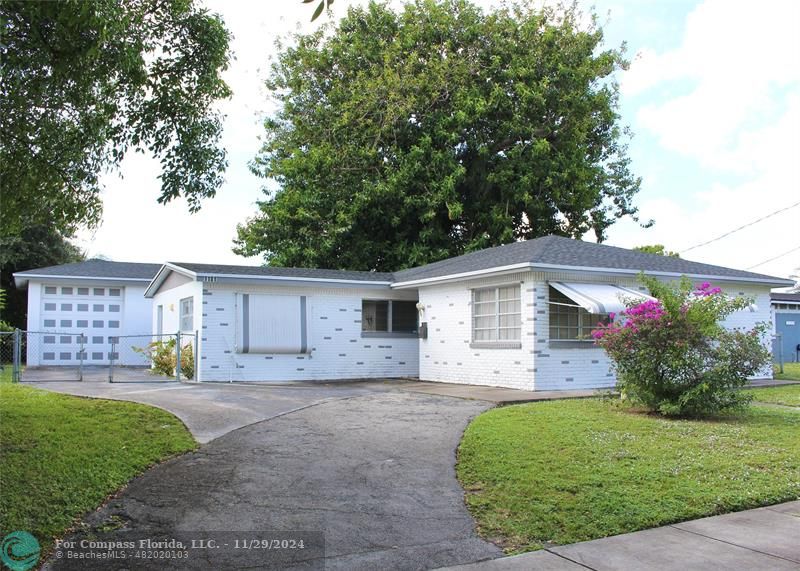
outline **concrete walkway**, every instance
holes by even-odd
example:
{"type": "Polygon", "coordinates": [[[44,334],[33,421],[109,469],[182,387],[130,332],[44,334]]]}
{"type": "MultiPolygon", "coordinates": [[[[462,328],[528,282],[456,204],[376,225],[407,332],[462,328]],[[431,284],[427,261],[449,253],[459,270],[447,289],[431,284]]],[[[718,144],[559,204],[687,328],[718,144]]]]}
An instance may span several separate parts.
{"type": "Polygon", "coordinates": [[[773,506],[707,518],[626,534],[466,565],[446,568],[461,571],[485,570],[490,571],[622,571],[635,570],[664,571],[713,570],[740,571],[772,570],[800,570],[800,500],[773,506]]]}

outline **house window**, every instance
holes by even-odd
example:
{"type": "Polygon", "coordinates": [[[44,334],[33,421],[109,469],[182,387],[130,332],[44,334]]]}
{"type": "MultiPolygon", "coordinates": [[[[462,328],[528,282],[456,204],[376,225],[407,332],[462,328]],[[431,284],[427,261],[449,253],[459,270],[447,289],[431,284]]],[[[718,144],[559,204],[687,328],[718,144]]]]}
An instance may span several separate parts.
{"type": "Polygon", "coordinates": [[[57,293],[57,288],[54,286],[46,286],[45,289],[45,294],[51,295],[57,293]]]}
{"type": "Polygon", "coordinates": [[[77,289],[78,295],[83,296],[89,295],[89,288],[85,287],[80,287],[77,289]]]}
{"type": "Polygon", "coordinates": [[[62,295],[72,295],[73,293],[73,288],[71,287],[62,287],[61,290],[62,295]]]}
{"type": "Polygon", "coordinates": [[[193,317],[193,297],[181,299],[180,302],[180,332],[194,332],[193,317]]]}
{"type": "Polygon", "coordinates": [[[417,332],[417,315],[416,302],[412,301],[382,300],[362,300],[362,315],[361,323],[362,332],[370,332],[401,333],[412,334],[417,332]]]}
{"type": "Polygon", "coordinates": [[[584,308],[577,306],[575,302],[550,286],[549,291],[549,331],[551,340],[578,340],[591,341],[590,332],[596,328],[599,322],[608,323],[608,315],[590,313],[584,308]]]}
{"type": "Polygon", "coordinates": [[[521,342],[521,310],[520,285],[498,287],[472,290],[472,341],[478,343],[489,342],[521,342]]]}

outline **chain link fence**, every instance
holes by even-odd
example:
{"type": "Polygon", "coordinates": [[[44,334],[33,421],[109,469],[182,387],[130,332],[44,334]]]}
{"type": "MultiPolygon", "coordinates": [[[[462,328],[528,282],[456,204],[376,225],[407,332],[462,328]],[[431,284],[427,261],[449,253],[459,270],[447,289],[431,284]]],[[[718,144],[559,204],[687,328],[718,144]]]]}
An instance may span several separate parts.
{"type": "Polygon", "coordinates": [[[52,331],[40,332],[16,330],[12,332],[0,332],[0,381],[23,382],[99,381],[114,382],[174,382],[178,380],[194,380],[197,367],[197,354],[198,332],[155,335],[96,336],[90,337],[79,331],[52,331]]]}
{"type": "Polygon", "coordinates": [[[196,368],[197,332],[191,334],[183,333],[170,334],[132,335],[118,336],[111,338],[109,357],[109,382],[173,382],[177,380],[194,380],[196,368]]]}
{"type": "Polygon", "coordinates": [[[0,382],[6,382],[15,381],[14,374],[15,371],[14,366],[14,332],[0,332],[0,382]]]}

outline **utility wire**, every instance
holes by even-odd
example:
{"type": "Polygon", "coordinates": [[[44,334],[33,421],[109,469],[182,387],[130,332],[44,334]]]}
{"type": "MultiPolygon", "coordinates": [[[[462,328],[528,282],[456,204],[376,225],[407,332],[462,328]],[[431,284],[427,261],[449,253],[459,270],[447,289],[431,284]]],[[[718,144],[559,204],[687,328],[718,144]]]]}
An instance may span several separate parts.
{"type": "Polygon", "coordinates": [[[800,206],[800,201],[789,206],[782,208],[760,218],[736,228],[719,236],[705,242],[690,247],[679,252],[681,254],[685,253],[689,251],[709,244],[717,241],[748,227],[758,223],[771,217],[795,207],[800,206]]]}
{"type": "Polygon", "coordinates": [[[800,250],[800,244],[790,250],[783,253],[779,255],[766,260],[745,269],[749,270],[758,267],[765,264],[778,259],[796,251],[800,250]]]}

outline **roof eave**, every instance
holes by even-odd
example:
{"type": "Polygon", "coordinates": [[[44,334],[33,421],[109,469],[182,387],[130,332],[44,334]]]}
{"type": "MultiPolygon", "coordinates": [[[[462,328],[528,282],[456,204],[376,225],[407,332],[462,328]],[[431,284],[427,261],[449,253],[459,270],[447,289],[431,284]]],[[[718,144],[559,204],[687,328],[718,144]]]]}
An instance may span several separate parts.
{"type": "Polygon", "coordinates": [[[244,282],[257,283],[272,282],[281,285],[329,285],[353,287],[389,287],[392,283],[391,281],[381,280],[363,280],[290,276],[258,275],[228,274],[204,273],[197,273],[197,279],[201,281],[211,282],[216,281],[223,281],[227,283],[246,283],[244,282]]]}
{"type": "MultiPolygon", "coordinates": [[[[589,266],[573,266],[527,262],[523,263],[454,274],[397,282],[391,286],[396,289],[404,289],[450,282],[472,279],[490,275],[499,275],[527,269],[547,271],[573,271],[626,276],[639,274],[643,270],[637,270],[617,268],[605,268],[589,266]]],[[[724,276],[709,274],[678,272],[652,271],[646,270],[646,274],[655,276],[679,278],[684,275],[692,278],[741,283],[756,283],[774,287],[778,287],[795,284],[792,280],[780,278],[760,278],[741,276],[724,276]]]]}
{"type": "Polygon", "coordinates": [[[186,276],[194,280],[198,279],[197,274],[183,267],[168,262],[162,265],[162,266],[150,282],[144,293],[144,298],[152,298],[157,292],[170,272],[176,272],[186,276]]]}
{"type": "Polygon", "coordinates": [[[83,280],[105,281],[112,282],[151,282],[150,278],[110,277],[112,276],[85,276],[65,275],[43,274],[31,274],[21,272],[12,274],[14,278],[14,282],[17,288],[21,289],[31,281],[44,281],[83,280]]]}

